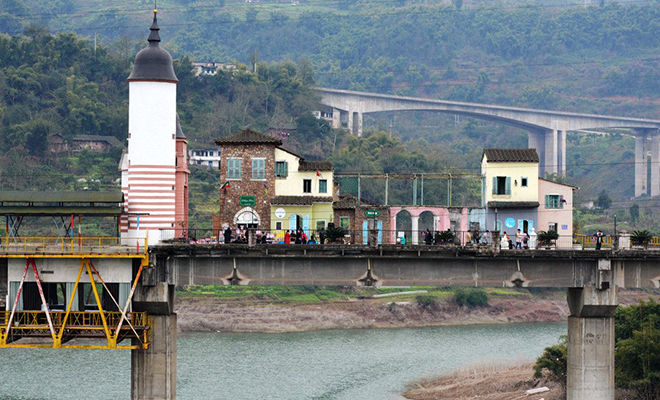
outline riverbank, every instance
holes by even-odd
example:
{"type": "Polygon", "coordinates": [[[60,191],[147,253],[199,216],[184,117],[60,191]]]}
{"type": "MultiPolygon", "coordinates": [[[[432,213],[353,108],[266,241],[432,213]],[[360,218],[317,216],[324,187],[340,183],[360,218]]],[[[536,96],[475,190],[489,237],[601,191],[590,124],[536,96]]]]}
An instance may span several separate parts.
{"type": "MultiPolygon", "coordinates": [[[[568,315],[568,308],[563,290],[489,289],[489,300],[486,306],[473,308],[456,305],[451,291],[443,290],[430,291],[428,295],[433,296],[434,302],[431,306],[418,305],[416,295],[401,295],[385,298],[364,298],[360,293],[340,296],[325,292],[323,301],[311,295],[296,295],[287,300],[262,299],[263,295],[246,296],[242,293],[232,296],[225,293],[205,292],[179,293],[175,307],[178,317],[178,326],[181,331],[254,332],[277,333],[340,329],[395,328],[455,325],[523,323],[538,322],[565,322],[568,315]]],[[[642,299],[657,297],[657,293],[637,291],[621,291],[619,296],[621,304],[635,303],[642,299]]]]}
{"type": "Polygon", "coordinates": [[[564,398],[564,390],[559,384],[543,379],[533,379],[533,362],[480,362],[450,373],[431,379],[424,379],[408,384],[408,390],[404,393],[405,399],[416,400],[466,400],[470,399],[497,400],[524,399],[533,400],[559,400],[564,398]],[[525,395],[527,390],[538,388],[547,387],[549,391],[533,395],[525,395]]]}

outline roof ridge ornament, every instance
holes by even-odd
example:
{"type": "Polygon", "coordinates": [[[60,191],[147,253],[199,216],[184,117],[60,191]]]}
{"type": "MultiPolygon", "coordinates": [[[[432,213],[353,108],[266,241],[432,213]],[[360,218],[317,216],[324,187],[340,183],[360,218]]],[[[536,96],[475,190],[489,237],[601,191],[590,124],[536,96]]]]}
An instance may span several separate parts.
{"type": "Polygon", "coordinates": [[[153,17],[153,21],[151,26],[150,29],[151,32],[148,39],[148,42],[152,45],[158,46],[158,44],[161,40],[159,34],[159,27],[157,21],[157,15],[158,11],[156,5],[156,0],[154,3],[153,17]]]}

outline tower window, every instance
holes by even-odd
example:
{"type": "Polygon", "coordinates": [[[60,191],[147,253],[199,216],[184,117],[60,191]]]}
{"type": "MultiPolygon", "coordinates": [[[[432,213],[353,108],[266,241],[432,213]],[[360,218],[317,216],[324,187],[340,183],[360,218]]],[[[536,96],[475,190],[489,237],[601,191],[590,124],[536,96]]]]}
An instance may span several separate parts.
{"type": "Polygon", "coordinates": [[[228,158],[228,167],[227,178],[230,179],[241,179],[241,169],[242,159],[238,158],[228,158]]]}

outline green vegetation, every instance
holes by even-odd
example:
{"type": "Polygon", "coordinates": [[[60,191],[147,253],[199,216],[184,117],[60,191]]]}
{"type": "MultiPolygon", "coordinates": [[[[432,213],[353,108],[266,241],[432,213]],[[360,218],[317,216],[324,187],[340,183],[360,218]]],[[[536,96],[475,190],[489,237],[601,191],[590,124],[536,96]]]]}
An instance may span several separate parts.
{"type": "MultiPolygon", "coordinates": [[[[615,365],[616,371],[615,376],[617,386],[632,390],[635,399],[651,400],[659,398],[660,394],[660,304],[652,300],[646,302],[642,301],[637,305],[623,306],[618,307],[615,314],[615,340],[616,356],[615,365]]],[[[567,348],[566,337],[562,337],[561,343],[546,348],[535,364],[535,377],[545,376],[555,381],[566,385],[567,363],[567,348]]]]}
{"type": "Polygon", "coordinates": [[[436,299],[434,296],[430,295],[419,295],[415,297],[415,298],[417,305],[424,309],[433,308],[436,306],[436,299]]]}
{"type": "Polygon", "coordinates": [[[562,336],[559,343],[545,348],[543,353],[536,361],[534,367],[534,377],[537,378],[545,377],[550,380],[559,383],[565,387],[566,386],[567,372],[567,336],[562,336]]]}
{"type": "Polygon", "coordinates": [[[474,307],[479,307],[484,306],[488,304],[488,295],[485,289],[481,288],[460,288],[455,290],[453,298],[456,303],[461,306],[474,307]]]}

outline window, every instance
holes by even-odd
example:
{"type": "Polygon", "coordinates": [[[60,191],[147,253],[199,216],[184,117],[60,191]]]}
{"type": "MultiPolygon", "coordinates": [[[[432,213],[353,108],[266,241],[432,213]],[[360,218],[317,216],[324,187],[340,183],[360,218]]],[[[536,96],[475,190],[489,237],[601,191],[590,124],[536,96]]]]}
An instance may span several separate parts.
{"type": "Polygon", "coordinates": [[[211,166],[213,166],[213,162],[212,161],[208,161],[208,165],[211,166]]]}
{"type": "Polygon", "coordinates": [[[564,207],[564,205],[565,201],[563,196],[561,195],[553,194],[551,195],[546,195],[545,198],[545,208],[548,209],[560,209],[564,207]]]}
{"type": "Polygon", "coordinates": [[[263,158],[253,158],[252,161],[252,179],[265,179],[265,159],[263,158]]]}
{"type": "Polygon", "coordinates": [[[326,222],[324,221],[317,221],[316,226],[316,230],[320,230],[325,229],[326,222]]]}
{"type": "Polygon", "coordinates": [[[349,228],[350,220],[350,218],[346,216],[342,216],[341,218],[340,216],[340,228],[347,229],[349,228]]]}
{"type": "Polygon", "coordinates": [[[511,195],[511,178],[509,177],[498,176],[493,178],[493,182],[492,195],[511,195]]]}
{"type": "Polygon", "coordinates": [[[282,222],[278,221],[277,223],[276,221],[276,230],[281,230],[282,228],[282,222]]]}
{"type": "Polygon", "coordinates": [[[319,181],[319,193],[327,193],[327,179],[322,179],[320,180],[319,181]]]}
{"type": "Polygon", "coordinates": [[[526,177],[522,177],[521,180],[521,187],[528,187],[528,178],[526,177]]]}
{"type": "Polygon", "coordinates": [[[548,231],[553,231],[558,232],[558,224],[556,223],[550,222],[549,224],[548,231]]]}
{"type": "Polygon", "coordinates": [[[275,177],[282,178],[286,178],[288,175],[288,162],[284,161],[277,161],[275,164],[275,177]]]}
{"type": "Polygon", "coordinates": [[[228,158],[228,167],[227,178],[230,179],[241,179],[241,167],[242,159],[238,158],[228,158]]]}
{"type": "Polygon", "coordinates": [[[304,179],[303,182],[303,192],[306,193],[311,193],[311,183],[312,183],[311,179],[304,179]]]}

